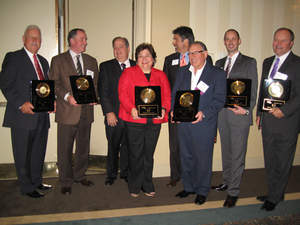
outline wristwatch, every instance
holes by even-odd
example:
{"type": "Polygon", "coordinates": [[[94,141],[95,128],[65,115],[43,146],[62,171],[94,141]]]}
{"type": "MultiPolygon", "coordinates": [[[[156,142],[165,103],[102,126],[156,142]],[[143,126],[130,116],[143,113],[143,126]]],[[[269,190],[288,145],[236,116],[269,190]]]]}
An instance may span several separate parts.
{"type": "Polygon", "coordinates": [[[249,115],[249,110],[246,110],[245,114],[243,115],[249,115]]]}

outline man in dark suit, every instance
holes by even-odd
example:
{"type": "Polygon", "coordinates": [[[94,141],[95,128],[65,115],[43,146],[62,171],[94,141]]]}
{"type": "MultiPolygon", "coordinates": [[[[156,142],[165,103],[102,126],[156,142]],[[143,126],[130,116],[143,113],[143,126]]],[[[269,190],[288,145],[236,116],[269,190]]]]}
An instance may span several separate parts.
{"type": "Polygon", "coordinates": [[[135,65],[135,61],[128,59],[129,55],[130,49],[128,40],[124,37],[115,37],[112,42],[114,57],[116,58],[101,63],[99,67],[99,76],[98,89],[103,113],[105,117],[105,121],[106,135],[108,143],[107,166],[106,165],[107,172],[107,176],[105,181],[105,185],[112,185],[117,177],[119,160],[119,153],[120,155],[120,178],[127,181],[128,169],[128,152],[126,143],[124,121],[119,118],[119,107],[120,105],[118,93],[118,87],[119,79],[124,69],[129,67],[135,65]]]}
{"type": "Polygon", "coordinates": [[[264,202],[261,208],[268,211],[274,210],[277,204],[284,199],[284,193],[287,185],[290,172],[294,158],[298,136],[300,117],[299,118],[300,102],[300,57],[293,54],[292,49],[294,42],[294,35],[293,31],[287,28],[280,28],[275,31],[273,39],[273,51],[275,55],[264,60],[263,64],[261,82],[257,110],[257,124],[262,130],[262,135],[265,166],[267,179],[268,193],[264,196],[258,196],[257,199],[264,202]],[[289,99],[285,104],[280,107],[275,107],[268,111],[262,111],[263,101],[263,92],[264,86],[263,84],[265,79],[291,80],[291,86],[289,99]]]}
{"type": "Polygon", "coordinates": [[[94,82],[95,90],[97,90],[98,71],[98,67],[96,59],[88,55],[83,53],[86,49],[87,43],[87,37],[85,31],[79,28],[69,31],[68,38],[69,50],[52,58],[49,77],[55,81],[55,88],[57,99],[57,108],[55,120],[58,124],[57,137],[58,144],[57,153],[58,157],[59,179],[62,185],[61,190],[61,194],[71,194],[72,189],[71,188],[73,182],[80,183],[85,186],[89,186],[93,185],[93,182],[86,179],[85,175],[88,165],[88,157],[90,150],[90,140],[91,124],[94,120],[94,112],[93,108],[96,103],[86,104],[78,104],[73,96],[69,78],[72,75],[84,75],[91,76],[94,82]],[[74,167],[72,164],[72,154],[74,141],[76,141],[76,147],[74,161],[74,167]]]}
{"type": "Polygon", "coordinates": [[[201,42],[194,42],[189,49],[190,65],[180,68],[172,91],[172,110],[174,107],[174,99],[178,90],[200,90],[200,97],[198,111],[196,115],[196,120],[192,122],[184,122],[178,123],[178,136],[180,147],[180,151],[182,170],[182,181],[184,186],[184,190],[178,193],[177,197],[183,198],[196,193],[195,204],[201,204],[205,203],[207,195],[210,189],[210,184],[212,172],[212,162],[214,139],[216,133],[218,113],[225,104],[226,88],[226,79],[224,71],[206,62],[207,52],[205,45],[201,42]]]}
{"type": "Polygon", "coordinates": [[[212,189],[219,191],[223,191],[228,188],[227,192],[228,194],[223,207],[234,207],[238,198],[242,176],[245,166],[245,159],[250,126],[253,125],[252,112],[256,102],[257,92],[257,65],[255,59],[244,55],[238,51],[241,40],[238,31],[229,28],[224,35],[224,44],[229,55],[221,59],[216,62],[216,66],[224,70],[227,74],[227,78],[234,79],[251,79],[251,86],[250,107],[246,108],[236,105],[233,107],[224,108],[219,112],[218,121],[218,127],[221,139],[222,160],[223,170],[223,177],[224,183],[217,186],[213,186],[212,189]]]}
{"type": "MultiPolygon", "coordinates": [[[[176,52],[165,57],[164,65],[163,70],[166,74],[170,83],[171,89],[172,91],[176,78],[178,69],[183,66],[188,65],[189,63],[188,51],[190,44],[194,42],[194,35],[192,29],[189,27],[184,26],[180,26],[173,30],[173,41],[172,43],[174,47],[176,52]]],[[[169,129],[169,137],[170,159],[170,180],[167,186],[172,187],[176,186],[176,184],[180,179],[181,175],[180,154],[176,128],[178,124],[172,123],[169,121],[168,125],[169,129]]],[[[208,56],[207,61],[212,64],[212,60],[210,56],[208,56]]]]}
{"type": "Polygon", "coordinates": [[[3,123],[3,127],[11,127],[11,138],[14,158],[18,180],[20,184],[21,193],[33,198],[39,198],[45,195],[40,191],[51,189],[52,185],[42,184],[42,174],[48,135],[48,130],[50,125],[48,112],[43,112],[37,113],[33,112],[34,108],[31,102],[30,88],[32,80],[39,80],[48,79],[49,64],[45,58],[37,54],[41,44],[41,32],[38,26],[34,25],[29,25],[25,30],[23,38],[24,48],[14,52],[7,53],[3,62],[0,80],[0,87],[4,95],[7,100],[7,104],[3,123]]]}

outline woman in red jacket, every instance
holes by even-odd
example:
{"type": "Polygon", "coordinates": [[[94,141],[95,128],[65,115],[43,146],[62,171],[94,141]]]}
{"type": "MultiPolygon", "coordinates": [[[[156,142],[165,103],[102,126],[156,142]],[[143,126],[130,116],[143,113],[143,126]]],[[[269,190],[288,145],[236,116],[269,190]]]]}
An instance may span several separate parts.
{"type": "Polygon", "coordinates": [[[126,69],[122,74],[119,81],[119,94],[120,104],[119,117],[125,121],[129,153],[129,165],[128,184],[129,192],[132,197],[138,197],[140,191],[142,190],[145,194],[152,197],[156,194],[152,180],[153,164],[153,157],[160,132],[161,124],[168,121],[168,113],[170,110],[171,95],[169,82],[164,72],[153,68],[156,58],[156,54],[152,45],[150,44],[143,43],[136,48],[135,57],[138,65],[126,69]],[[135,98],[135,87],[140,87],[149,86],[160,86],[161,92],[161,116],[153,118],[140,118],[136,107],[135,98]]]}

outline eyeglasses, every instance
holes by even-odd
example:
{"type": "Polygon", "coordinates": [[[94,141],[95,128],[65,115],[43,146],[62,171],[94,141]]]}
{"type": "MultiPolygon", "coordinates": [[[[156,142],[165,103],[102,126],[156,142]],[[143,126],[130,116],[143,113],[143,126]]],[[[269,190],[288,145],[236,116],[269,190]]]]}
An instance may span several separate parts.
{"type": "Polygon", "coordinates": [[[203,52],[205,52],[205,50],[198,50],[200,51],[189,52],[188,55],[197,55],[203,52]]]}

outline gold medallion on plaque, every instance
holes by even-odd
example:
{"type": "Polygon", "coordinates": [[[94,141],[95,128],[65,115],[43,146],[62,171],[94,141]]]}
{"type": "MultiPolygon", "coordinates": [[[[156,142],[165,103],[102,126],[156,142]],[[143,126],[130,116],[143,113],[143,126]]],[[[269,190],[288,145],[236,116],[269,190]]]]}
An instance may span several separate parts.
{"type": "Polygon", "coordinates": [[[78,89],[84,91],[88,89],[89,87],[89,82],[86,78],[82,77],[81,77],[77,79],[76,80],[76,85],[78,89]]]}
{"type": "Polygon", "coordinates": [[[245,91],[246,87],[245,83],[242,81],[237,80],[233,82],[232,82],[230,87],[231,87],[232,94],[233,93],[236,95],[240,95],[245,91]]]}
{"type": "Polygon", "coordinates": [[[193,100],[194,96],[193,94],[189,92],[186,92],[184,93],[180,96],[179,103],[182,107],[189,107],[193,104],[193,100]]]}
{"type": "Polygon", "coordinates": [[[268,92],[270,95],[271,96],[275,98],[280,98],[284,92],[284,88],[281,83],[277,82],[273,82],[273,84],[272,82],[268,88],[268,92]]]}
{"type": "Polygon", "coordinates": [[[39,83],[36,87],[36,89],[35,89],[38,96],[42,98],[47,98],[45,97],[49,96],[50,92],[50,87],[47,83],[43,82],[39,83]]]}
{"type": "Polygon", "coordinates": [[[141,100],[146,104],[152,103],[155,100],[156,96],[155,91],[150,88],[146,88],[142,90],[140,96],[141,100]]]}

